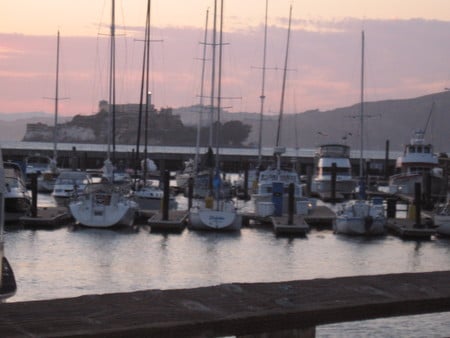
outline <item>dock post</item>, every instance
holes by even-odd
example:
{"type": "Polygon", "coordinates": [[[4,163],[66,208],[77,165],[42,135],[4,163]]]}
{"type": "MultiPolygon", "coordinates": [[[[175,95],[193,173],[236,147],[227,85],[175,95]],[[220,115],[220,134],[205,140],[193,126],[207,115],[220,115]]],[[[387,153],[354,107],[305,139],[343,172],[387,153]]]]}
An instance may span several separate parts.
{"type": "Polygon", "coordinates": [[[384,178],[386,181],[389,177],[389,155],[390,141],[388,140],[386,140],[385,151],[384,172],[384,178]]]}
{"type": "Polygon", "coordinates": [[[31,216],[33,217],[37,217],[37,175],[36,173],[32,173],[31,175],[30,173],[31,183],[32,200],[31,207],[31,216]]]}
{"type": "Polygon", "coordinates": [[[77,169],[78,164],[76,151],[76,147],[74,145],[72,148],[71,169],[74,171],[77,169]]]}
{"type": "Polygon", "coordinates": [[[421,220],[421,184],[417,182],[416,181],[414,188],[415,194],[414,198],[415,210],[415,220],[414,227],[418,228],[422,227],[421,220]]]}
{"type": "Polygon", "coordinates": [[[169,184],[170,182],[170,174],[168,170],[164,170],[163,181],[163,193],[162,214],[162,220],[167,221],[168,219],[169,200],[170,190],[169,184]]]}
{"type": "Polygon", "coordinates": [[[429,172],[423,174],[424,190],[424,203],[425,201],[424,209],[428,210],[433,208],[433,206],[431,194],[431,175],[429,172]]]}
{"type": "Polygon", "coordinates": [[[272,185],[272,201],[274,205],[275,209],[274,212],[274,216],[276,216],[281,217],[283,213],[283,202],[284,186],[283,182],[273,182],[272,185]]]}
{"type": "Polygon", "coordinates": [[[309,197],[311,195],[311,191],[312,177],[313,167],[311,166],[307,166],[306,171],[307,176],[306,191],[306,192],[309,197]]]}
{"type": "Polygon", "coordinates": [[[194,183],[193,181],[193,177],[189,177],[188,182],[188,209],[189,211],[192,207],[193,193],[193,187],[194,183]]]}
{"type": "Polygon", "coordinates": [[[245,161],[244,164],[244,200],[249,200],[248,187],[248,182],[249,176],[248,174],[249,166],[247,161],[245,161]]]}
{"type": "Polygon", "coordinates": [[[294,205],[294,197],[295,187],[293,183],[290,183],[288,187],[288,225],[292,225],[293,223],[294,205]]]}
{"type": "Polygon", "coordinates": [[[396,216],[396,206],[397,200],[394,198],[388,198],[387,201],[387,218],[395,218],[396,216]]]}
{"type": "Polygon", "coordinates": [[[337,170],[337,166],[335,162],[333,162],[331,166],[331,187],[331,201],[334,205],[336,202],[336,182],[337,170]]]}

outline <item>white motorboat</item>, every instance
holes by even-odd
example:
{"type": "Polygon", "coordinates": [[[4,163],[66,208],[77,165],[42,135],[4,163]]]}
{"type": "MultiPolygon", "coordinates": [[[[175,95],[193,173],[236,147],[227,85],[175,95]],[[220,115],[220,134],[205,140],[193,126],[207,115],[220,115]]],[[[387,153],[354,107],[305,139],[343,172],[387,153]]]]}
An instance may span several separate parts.
{"type": "Polygon", "coordinates": [[[436,226],[436,232],[441,235],[448,236],[450,236],[450,200],[448,196],[447,198],[447,202],[440,205],[436,208],[433,214],[433,225],[436,226]]]}
{"type": "Polygon", "coordinates": [[[132,226],[138,211],[138,206],[136,202],[126,197],[123,191],[118,186],[108,182],[109,183],[94,183],[86,186],[84,194],[79,197],[75,200],[69,203],[69,208],[72,215],[78,224],[88,227],[103,228],[108,228],[116,226],[132,226]]]}
{"type": "MultiPolygon", "coordinates": [[[[164,192],[161,188],[152,181],[147,180],[146,184],[141,186],[138,185],[135,190],[131,192],[130,197],[138,204],[139,210],[160,210],[163,202],[164,192]]],[[[177,203],[173,195],[169,195],[169,209],[176,209],[177,203]]]]}
{"type": "Polygon", "coordinates": [[[92,180],[89,174],[83,171],[62,171],[56,180],[54,188],[52,195],[58,204],[67,205],[71,199],[75,198],[83,194],[87,185],[92,183],[92,180]]]}
{"type": "Polygon", "coordinates": [[[424,183],[428,174],[432,182],[430,182],[431,194],[439,194],[442,186],[443,178],[442,168],[439,168],[438,157],[433,151],[433,145],[425,143],[424,134],[426,133],[422,130],[415,130],[409,144],[405,145],[403,155],[396,159],[396,168],[397,174],[390,176],[389,181],[389,192],[410,195],[414,195],[415,191],[415,183],[421,183],[423,193],[428,185],[424,183]]]}
{"type": "Polygon", "coordinates": [[[35,155],[28,156],[25,161],[25,165],[26,185],[30,187],[31,181],[31,175],[36,173],[37,177],[37,188],[39,192],[52,192],[54,188],[54,184],[59,173],[54,160],[47,156],[39,154],[33,154],[35,155]]]}
{"type": "Polygon", "coordinates": [[[385,209],[381,201],[370,202],[363,200],[353,200],[341,205],[337,212],[333,227],[334,232],[338,234],[359,235],[380,235],[385,234],[386,229],[385,228],[386,222],[385,209]]]}
{"type": "Polygon", "coordinates": [[[283,185],[282,198],[282,213],[288,213],[289,184],[294,184],[294,206],[296,207],[298,203],[296,202],[304,201],[305,197],[304,192],[303,185],[300,181],[299,176],[295,171],[284,170],[280,168],[280,155],[285,151],[279,147],[275,152],[277,159],[277,169],[269,168],[260,172],[257,185],[257,191],[251,195],[251,198],[254,202],[255,210],[258,215],[264,217],[272,215],[268,210],[275,211],[275,208],[270,208],[270,203],[272,203],[274,194],[273,186],[278,183],[283,185]]]}
{"type": "Polygon", "coordinates": [[[356,186],[356,180],[352,177],[352,173],[350,159],[350,147],[343,144],[325,144],[318,147],[314,161],[315,162],[314,173],[311,184],[311,194],[316,195],[325,200],[331,198],[332,186],[333,164],[336,166],[335,193],[337,198],[340,194],[344,199],[348,199],[354,191],[356,186]]]}
{"type": "Polygon", "coordinates": [[[6,299],[12,296],[16,293],[17,287],[15,278],[14,273],[11,266],[8,261],[5,255],[4,248],[4,238],[5,210],[5,199],[6,187],[5,172],[3,162],[3,158],[2,153],[0,148],[0,275],[0,300],[6,299]]]}
{"type": "Polygon", "coordinates": [[[31,211],[31,204],[32,199],[30,194],[26,187],[25,180],[22,170],[18,164],[11,162],[5,162],[4,165],[4,187],[4,210],[5,214],[4,217],[6,222],[15,221],[19,220],[21,216],[29,215],[31,211]]]}

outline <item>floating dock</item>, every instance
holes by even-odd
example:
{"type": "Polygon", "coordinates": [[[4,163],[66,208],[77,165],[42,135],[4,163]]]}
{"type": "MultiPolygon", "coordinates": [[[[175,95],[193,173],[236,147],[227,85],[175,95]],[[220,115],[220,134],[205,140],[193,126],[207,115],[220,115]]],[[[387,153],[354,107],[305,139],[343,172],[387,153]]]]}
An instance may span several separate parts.
{"type": "Polygon", "coordinates": [[[336,216],[335,212],[332,211],[329,207],[320,205],[313,208],[305,215],[304,216],[305,221],[310,225],[327,226],[332,226],[332,224],[336,216]]]}
{"type": "Polygon", "coordinates": [[[188,215],[188,211],[176,210],[169,210],[167,220],[163,220],[163,214],[158,211],[153,216],[149,218],[147,222],[150,227],[150,231],[155,232],[181,232],[185,228],[188,215]]]}
{"type": "Polygon", "coordinates": [[[279,217],[273,216],[271,218],[273,229],[276,235],[300,235],[305,236],[309,229],[309,225],[305,221],[304,215],[293,215],[292,219],[292,223],[289,223],[289,216],[283,216],[279,217]]]}
{"type": "Polygon", "coordinates": [[[36,216],[24,216],[20,217],[19,221],[21,225],[25,226],[34,227],[55,227],[65,225],[74,220],[66,207],[60,207],[39,207],[37,210],[36,216]]]}
{"type": "Polygon", "coordinates": [[[422,223],[420,226],[416,225],[415,221],[408,219],[399,219],[389,218],[386,224],[386,228],[403,238],[418,239],[430,239],[436,232],[436,230],[428,227],[422,223]]]}

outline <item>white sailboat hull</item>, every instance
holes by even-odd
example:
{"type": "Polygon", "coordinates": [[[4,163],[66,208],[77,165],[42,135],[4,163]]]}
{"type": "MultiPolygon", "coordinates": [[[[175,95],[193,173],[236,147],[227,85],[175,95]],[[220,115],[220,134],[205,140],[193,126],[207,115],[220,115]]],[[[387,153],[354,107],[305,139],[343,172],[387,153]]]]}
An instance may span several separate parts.
{"type": "Polygon", "coordinates": [[[78,224],[88,227],[103,228],[107,228],[117,226],[131,226],[133,225],[138,208],[137,204],[133,201],[125,199],[120,199],[118,194],[114,193],[110,195],[106,194],[97,194],[93,193],[82,199],[70,203],[69,208],[72,215],[78,224]]]}
{"type": "Polygon", "coordinates": [[[241,229],[242,225],[242,216],[238,214],[233,206],[226,203],[226,202],[217,210],[213,208],[208,208],[204,206],[193,206],[189,212],[189,229],[196,230],[205,230],[228,231],[237,231],[241,229]]]}
{"type": "Polygon", "coordinates": [[[383,205],[373,205],[366,201],[353,201],[343,206],[342,210],[338,211],[333,227],[334,232],[339,234],[358,235],[381,235],[385,233],[385,229],[386,219],[383,205]]]}

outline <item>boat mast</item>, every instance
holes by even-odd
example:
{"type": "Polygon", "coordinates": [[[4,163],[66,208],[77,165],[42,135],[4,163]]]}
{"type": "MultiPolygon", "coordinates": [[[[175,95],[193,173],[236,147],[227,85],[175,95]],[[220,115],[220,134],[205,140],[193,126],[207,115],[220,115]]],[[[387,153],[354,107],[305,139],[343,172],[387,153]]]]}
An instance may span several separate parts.
{"type": "Polygon", "coordinates": [[[215,89],[215,70],[216,64],[215,66],[216,58],[216,40],[217,18],[217,0],[214,0],[213,29],[212,55],[212,61],[211,82],[211,86],[210,109],[210,120],[209,143],[209,148],[213,147],[212,146],[213,140],[213,135],[212,131],[213,127],[214,107],[215,89]]]}
{"type": "Polygon", "coordinates": [[[144,145],[144,168],[143,172],[144,176],[144,184],[146,184],[147,170],[148,170],[147,165],[147,157],[148,135],[148,120],[149,110],[151,107],[151,94],[149,90],[149,71],[150,65],[149,67],[150,59],[149,57],[150,53],[150,16],[151,0],[148,0],[147,10],[146,29],[146,39],[145,43],[146,47],[145,46],[146,51],[145,60],[146,67],[145,68],[145,87],[146,99],[145,112],[144,145]]]}
{"type": "Polygon", "coordinates": [[[219,50],[218,81],[217,105],[217,115],[216,138],[216,157],[215,166],[217,172],[219,169],[219,156],[220,134],[220,121],[221,99],[221,90],[222,68],[223,44],[223,0],[221,0],[220,17],[219,45],[219,50]]]}
{"type": "Polygon", "coordinates": [[[361,40],[362,38],[361,61],[361,82],[360,115],[360,158],[359,165],[360,167],[359,174],[361,182],[363,178],[363,159],[364,153],[363,155],[364,144],[363,139],[364,125],[363,121],[364,117],[364,46],[365,40],[364,31],[362,31],[361,40]]]}
{"type": "Polygon", "coordinates": [[[115,0],[112,0],[111,18],[110,35],[110,64],[109,71],[110,75],[109,82],[109,105],[110,109],[109,116],[108,140],[107,157],[108,161],[110,159],[111,147],[112,142],[112,159],[115,160],[115,136],[114,138],[115,130],[115,101],[116,97],[115,92],[115,0]]]}
{"type": "Polygon", "coordinates": [[[60,33],[58,29],[57,36],[57,46],[56,67],[56,83],[55,88],[54,109],[54,121],[53,142],[54,143],[53,150],[53,159],[57,164],[57,135],[58,113],[58,104],[59,96],[58,98],[59,90],[59,57],[60,37],[60,33]]]}
{"type": "Polygon", "coordinates": [[[277,149],[279,147],[280,139],[280,132],[284,107],[284,103],[285,91],[287,73],[287,69],[289,50],[290,34],[291,28],[292,6],[291,4],[290,9],[288,27],[288,31],[286,47],[285,58],[283,72],[282,90],[281,95],[280,108],[279,115],[277,132],[276,141],[276,145],[277,149]]]}
{"type": "Polygon", "coordinates": [[[262,83],[260,99],[260,114],[259,127],[258,150],[258,167],[260,167],[262,160],[262,140],[263,118],[264,107],[265,95],[265,83],[266,61],[267,37],[267,29],[268,7],[268,0],[266,0],[265,13],[265,20],[264,39],[263,48],[262,71],[262,83]]]}
{"type": "Polygon", "coordinates": [[[206,55],[207,37],[208,23],[209,13],[209,9],[207,9],[206,13],[205,26],[203,47],[202,66],[201,77],[200,100],[199,104],[200,108],[198,122],[197,126],[196,145],[196,149],[194,163],[194,172],[196,173],[198,169],[199,158],[200,136],[202,118],[203,114],[204,104],[203,100],[204,98],[204,85],[205,69],[206,55]]]}

